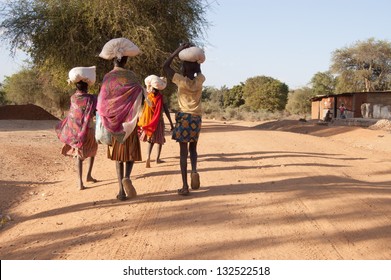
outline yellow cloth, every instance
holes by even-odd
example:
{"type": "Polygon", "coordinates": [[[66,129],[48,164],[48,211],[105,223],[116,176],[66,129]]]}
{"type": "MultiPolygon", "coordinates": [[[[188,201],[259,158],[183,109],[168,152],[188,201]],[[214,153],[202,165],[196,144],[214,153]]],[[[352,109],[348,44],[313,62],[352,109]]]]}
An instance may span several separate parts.
{"type": "Polygon", "coordinates": [[[181,112],[201,116],[202,114],[201,100],[203,84],[205,80],[205,76],[200,73],[192,80],[177,73],[175,73],[172,81],[177,85],[178,89],[178,102],[181,112]]]}
{"type": "Polygon", "coordinates": [[[145,101],[144,104],[141,115],[138,122],[138,126],[142,127],[143,126],[148,124],[152,118],[153,114],[152,108],[149,107],[145,101]]]}
{"type": "Polygon", "coordinates": [[[147,101],[144,102],[144,106],[140,117],[138,122],[138,126],[142,128],[146,133],[147,136],[151,137],[155,130],[156,130],[160,116],[162,104],[162,96],[159,92],[155,97],[155,93],[149,93],[147,97],[150,102],[151,106],[152,107],[149,106],[147,101]]]}

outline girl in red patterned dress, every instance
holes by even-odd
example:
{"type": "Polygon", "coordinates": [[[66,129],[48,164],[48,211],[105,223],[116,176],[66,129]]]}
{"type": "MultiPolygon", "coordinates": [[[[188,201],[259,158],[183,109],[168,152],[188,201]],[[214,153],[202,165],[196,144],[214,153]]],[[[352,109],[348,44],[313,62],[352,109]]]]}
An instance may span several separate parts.
{"type": "Polygon", "coordinates": [[[66,118],[59,123],[55,129],[58,137],[64,144],[62,150],[62,154],[66,156],[72,156],[76,158],[76,165],[78,173],[78,188],[81,190],[85,189],[82,178],[82,171],[83,161],[88,158],[89,160],[89,165],[87,173],[87,182],[96,182],[97,180],[93,178],[91,174],[98,146],[95,140],[95,126],[93,120],[96,110],[96,105],[97,103],[96,96],[88,93],[88,87],[94,84],[96,75],[95,71],[95,67],[75,67],[69,73],[69,82],[74,83],[76,87],[76,91],[71,97],[71,102],[70,109],[66,118]]]}

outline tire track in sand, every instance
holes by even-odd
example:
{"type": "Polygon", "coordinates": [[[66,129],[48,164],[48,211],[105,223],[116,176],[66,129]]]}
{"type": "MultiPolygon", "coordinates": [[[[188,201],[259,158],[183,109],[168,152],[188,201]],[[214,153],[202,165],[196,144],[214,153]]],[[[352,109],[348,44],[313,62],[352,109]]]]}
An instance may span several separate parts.
{"type": "MultiPolygon", "coordinates": [[[[123,259],[139,260],[143,260],[153,248],[149,242],[149,234],[154,233],[156,230],[158,220],[161,213],[162,204],[160,200],[155,198],[154,194],[164,192],[163,187],[169,185],[172,180],[172,176],[166,175],[160,175],[157,182],[156,178],[152,178],[146,177],[142,184],[145,185],[150,186],[147,193],[138,196],[136,200],[131,202],[137,204],[139,208],[131,220],[131,230],[129,230],[130,234],[122,238],[119,245],[115,245],[115,249],[111,251],[114,253],[109,259],[125,260],[123,259]]],[[[172,167],[164,167],[165,171],[167,168],[172,169],[172,167]]]]}

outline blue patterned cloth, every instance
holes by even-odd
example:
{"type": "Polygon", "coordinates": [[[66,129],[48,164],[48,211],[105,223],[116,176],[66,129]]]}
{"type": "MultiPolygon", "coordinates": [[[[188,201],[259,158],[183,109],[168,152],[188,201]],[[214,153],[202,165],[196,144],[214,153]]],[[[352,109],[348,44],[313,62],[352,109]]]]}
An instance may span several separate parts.
{"type": "Polygon", "coordinates": [[[172,138],[178,142],[197,142],[198,140],[201,128],[202,120],[201,116],[185,113],[179,112],[175,114],[176,123],[175,127],[172,133],[172,138]]]}

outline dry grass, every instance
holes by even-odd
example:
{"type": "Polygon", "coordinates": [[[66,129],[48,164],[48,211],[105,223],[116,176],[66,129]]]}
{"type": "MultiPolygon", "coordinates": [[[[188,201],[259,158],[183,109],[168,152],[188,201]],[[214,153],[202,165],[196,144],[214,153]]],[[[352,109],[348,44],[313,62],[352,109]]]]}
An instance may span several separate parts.
{"type": "Polygon", "coordinates": [[[272,112],[264,111],[255,111],[257,112],[252,111],[247,108],[243,107],[237,108],[233,108],[229,107],[224,109],[209,104],[205,104],[203,108],[204,109],[203,116],[208,119],[225,120],[233,120],[250,121],[252,122],[263,121],[281,119],[298,119],[303,118],[308,120],[309,116],[304,116],[292,115],[285,111],[272,112]]]}

